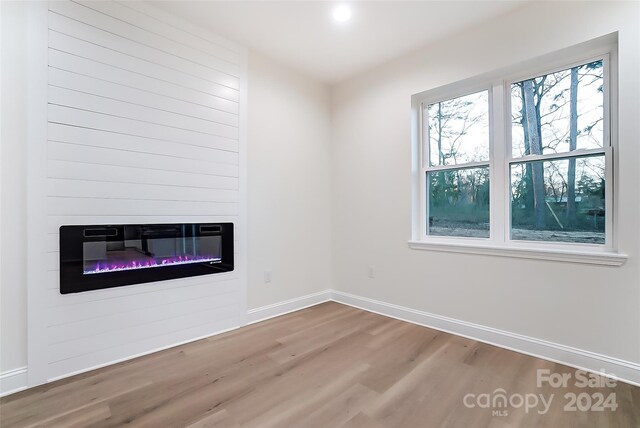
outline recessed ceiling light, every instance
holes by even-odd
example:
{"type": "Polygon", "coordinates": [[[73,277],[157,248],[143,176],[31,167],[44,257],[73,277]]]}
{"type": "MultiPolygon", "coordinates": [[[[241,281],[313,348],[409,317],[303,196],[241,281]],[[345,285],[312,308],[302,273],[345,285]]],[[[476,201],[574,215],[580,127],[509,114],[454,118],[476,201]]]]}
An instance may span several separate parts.
{"type": "Polygon", "coordinates": [[[347,5],[337,5],[333,10],[333,19],[338,22],[343,22],[348,21],[351,17],[351,10],[349,6],[347,5]]]}

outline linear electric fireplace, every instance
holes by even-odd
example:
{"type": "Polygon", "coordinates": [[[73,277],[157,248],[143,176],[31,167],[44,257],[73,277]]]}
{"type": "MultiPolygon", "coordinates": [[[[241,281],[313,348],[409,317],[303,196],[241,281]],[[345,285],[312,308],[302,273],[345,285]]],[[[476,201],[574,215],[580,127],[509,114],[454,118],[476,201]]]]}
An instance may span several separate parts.
{"type": "Polygon", "coordinates": [[[233,223],[202,223],[190,224],[145,224],[60,226],[60,293],[65,294],[142,283],[232,271],[234,268],[233,223]]]}

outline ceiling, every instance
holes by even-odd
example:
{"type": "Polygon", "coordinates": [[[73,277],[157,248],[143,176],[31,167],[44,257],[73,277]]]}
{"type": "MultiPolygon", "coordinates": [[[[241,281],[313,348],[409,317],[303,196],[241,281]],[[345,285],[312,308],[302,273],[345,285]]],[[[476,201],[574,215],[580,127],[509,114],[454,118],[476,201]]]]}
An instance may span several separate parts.
{"type": "Polygon", "coordinates": [[[345,2],[296,1],[153,1],[154,5],[222,36],[228,38],[328,84],[334,84],[380,64],[429,44],[480,22],[492,19],[522,6],[526,2],[516,1],[363,1],[348,2],[353,15],[349,21],[340,23],[333,20],[331,14],[334,7],[345,2]]]}

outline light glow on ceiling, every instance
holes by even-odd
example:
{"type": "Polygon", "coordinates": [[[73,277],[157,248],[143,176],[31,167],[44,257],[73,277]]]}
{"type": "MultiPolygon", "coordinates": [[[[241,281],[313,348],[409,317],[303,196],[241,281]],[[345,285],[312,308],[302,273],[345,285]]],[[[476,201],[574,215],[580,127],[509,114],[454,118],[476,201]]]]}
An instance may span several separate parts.
{"type": "Polygon", "coordinates": [[[338,22],[344,22],[348,21],[351,17],[351,10],[349,6],[347,5],[337,5],[333,10],[332,15],[334,20],[338,22]]]}

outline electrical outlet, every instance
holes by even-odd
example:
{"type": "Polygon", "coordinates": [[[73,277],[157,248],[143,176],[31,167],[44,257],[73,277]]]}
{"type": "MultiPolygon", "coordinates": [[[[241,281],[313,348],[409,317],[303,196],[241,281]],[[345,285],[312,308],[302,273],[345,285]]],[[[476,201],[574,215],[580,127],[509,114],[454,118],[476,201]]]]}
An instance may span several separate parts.
{"type": "Polygon", "coordinates": [[[264,273],[264,282],[267,283],[271,283],[272,281],[272,271],[270,270],[265,270],[264,273]]]}
{"type": "Polygon", "coordinates": [[[370,278],[374,278],[375,276],[374,267],[372,266],[368,266],[368,277],[370,278]]]}

